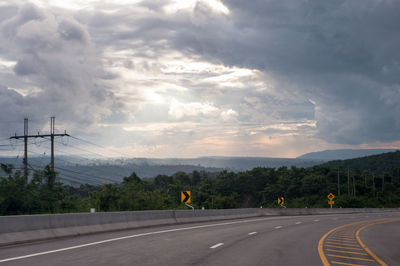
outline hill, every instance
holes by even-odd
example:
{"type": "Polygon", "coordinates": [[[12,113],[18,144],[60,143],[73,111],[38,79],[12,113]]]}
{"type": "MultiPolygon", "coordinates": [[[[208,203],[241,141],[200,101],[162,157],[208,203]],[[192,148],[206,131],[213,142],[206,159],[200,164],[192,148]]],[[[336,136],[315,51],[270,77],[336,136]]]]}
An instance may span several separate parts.
{"type": "MultiPolygon", "coordinates": [[[[393,152],[389,152],[370,156],[359,158],[350,159],[344,160],[334,160],[320,165],[322,166],[334,168],[342,168],[357,169],[362,171],[367,170],[377,173],[393,173],[393,171],[398,171],[400,168],[400,151],[393,152]]],[[[394,174],[397,176],[400,174],[396,173],[394,174]]]]}
{"type": "MultiPolygon", "coordinates": [[[[171,175],[180,172],[190,173],[194,171],[203,171],[211,173],[216,173],[225,170],[236,172],[250,170],[257,167],[265,167],[278,168],[282,166],[310,167],[324,162],[319,160],[284,158],[250,157],[204,157],[187,159],[177,158],[156,159],[152,158],[130,158],[108,159],[89,159],[76,156],[55,156],[55,170],[60,173],[60,179],[63,183],[78,186],[81,184],[90,184],[95,185],[107,183],[121,182],[124,176],[129,176],[133,171],[142,178],[151,178],[160,175],[171,175]]],[[[50,162],[47,158],[31,156],[29,160],[30,169],[42,169],[50,162]]],[[[21,169],[22,165],[22,158],[0,157],[0,163],[9,164],[13,164],[16,168],[21,169]]]]}
{"type": "Polygon", "coordinates": [[[363,157],[378,154],[397,151],[393,149],[339,149],[337,150],[326,150],[317,152],[313,152],[302,155],[296,158],[298,159],[321,160],[327,161],[336,160],[342,160],[363,157]]]}
{"type": "Polygon", "coordinates": [[[236,172],[250,170],[257,167],[265,167],[278,168],[283,166],[292,167],[290,166],[303,167],[310,167],[324,162],[324,160],[303,159],[293,158],[282,158],[260,157],[230,157],[214,156],[212,157],[202,157],[190,159],[182,159],[178,158],[172,159],[142,159],[150,163],[161,165],[195,165],[205,167],[217,168],[236,172]]]}

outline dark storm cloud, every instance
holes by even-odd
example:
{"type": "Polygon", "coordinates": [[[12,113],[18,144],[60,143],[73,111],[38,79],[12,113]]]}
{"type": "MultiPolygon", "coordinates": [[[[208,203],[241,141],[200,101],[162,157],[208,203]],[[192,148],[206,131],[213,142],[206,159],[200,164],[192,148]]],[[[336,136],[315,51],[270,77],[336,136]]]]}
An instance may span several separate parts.
{"type": "Polygon", "coordinates": [[[192,24],[181,30],[181,34],[177,34],[174,43],[177,49],[194,51],[206,58],[213,58],[230,65],[258,69],[269,73],[279,81],[279,90],[294,93],[313,100],[316,104],[315,118],[317,122],[318,137],[331,142],[350,144],[368,143],[378,141],[387,142],[399,140],[400,126],[399,101],[389,101],[387,95],[391,95],[398,99],[400,90],[400,54],[397,49],[400,45],[400,1],[252,1],[251,3],[244,1],[227,0],[223,2],[230,9],[230,17],[220,24],[213,21],[199,25],[192,24]]]}
{"type": "MultiPolygon", "coordinates": [[[[389,101],[391,97],[399,98],[400,70],[400,55],[397,51],[400,46],[400,1],[319,1],[315,0],[253,1],[227,0],[222,2],[230,9],[229,15],[215,15],[207,4],[198,1],[192,13],[179,11],[171,16],[160,12],[162,6],[149,4],[147,0],[141,5],[152,11],[148,16],[123,16],[128,10],[121,11],[115,15],[97,14],[91,22],[95,37],[97,32],[104,43],[107,29],[104,25],[118,29],[120,25],[125,25],[124,30],[116,31],[111,35],[113,47],[134,49],[137,55],[145,56],[151,51],[150,57],[165,52],[166,45],[159,40],[167,40],[168,47],[190,54],[200,55],[204,59],[215,63],[261,70],[276,79],[276,90],[292,96],[278,104],[279,101],[258,94],[254,96],[264,101],[265,106],[275,106],[274,110],[260,110],[282,119],[296,119],[300,117],[317,120],[317,136],[327,141],[348,144],[358,144],[378,141],[387,142],[398,140],[400,129],[400,114],[398,101],[389,101]],[[315,102],[315,110],[311,112],[308,98],[315,102]]],[[[252,114],[240,112],[244,120],[252,114]]],[[[234,97],[235,93],[230,94],[225,97],[234,97]]]]}
{"type": "MultiPolygon", "coordinates": [[[[111,115],[121,107],[116,98],[105,83],[103,79],[109,79],[114,77],[104,71],[100,60],[101,54],[92,43],[86,27],[68,14],[57,13],[39,8],[32,4],[10,5],[8,9],[14,12],[0,21],[1,46],[8,49],[0,49],[0,59],[16,62],[12,73],[8,71],[1,73],[0,85],[1,85],[0,95],[2,103],[2,110],[1,115],[3,121],[20,120],[25,116],[35,120],[40,125],[47,123],[48,117],[54,115],[70,125],[91,124],[111,115]]],[[[2,134],[9,134],[9,132],[2,132],[2,134]]]]}

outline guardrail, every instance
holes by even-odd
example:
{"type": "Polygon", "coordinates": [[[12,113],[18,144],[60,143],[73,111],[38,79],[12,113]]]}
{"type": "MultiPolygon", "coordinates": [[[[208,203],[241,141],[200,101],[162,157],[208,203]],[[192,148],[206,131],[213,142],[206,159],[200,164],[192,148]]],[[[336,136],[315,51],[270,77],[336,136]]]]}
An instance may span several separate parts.
{"type": "Polygon", "coordinates": [[[176,210],[142,211],[85,213],[62,214],[34,215],[0,216],[0,246],[1,246],[69,236],[73,236],[103,232],[154,226],[207,221],[214,221],[228,219],[244,218],[266,216],[332,214],[363,213],[394,211],[400,211],[400,209],[340,209],[336,208],[332,209],[313,209],[315,208],[295,209],[250,208],[248,209],[222,209],[216,210],[212,209],[206,210],[176,210]]]}

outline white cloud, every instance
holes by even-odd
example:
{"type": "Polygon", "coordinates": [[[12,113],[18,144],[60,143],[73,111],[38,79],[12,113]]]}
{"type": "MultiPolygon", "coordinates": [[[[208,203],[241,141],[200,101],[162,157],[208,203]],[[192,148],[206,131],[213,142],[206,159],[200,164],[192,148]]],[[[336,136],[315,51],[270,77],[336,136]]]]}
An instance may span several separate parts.
{"type": "Polygon", "coordinates": [[[212,11],[218,13],[225,14],[225,15],[229,14],[229,9],[219,0],[173,0],[170,4],[164,7],[164,10],[168,13],[175,13],[182,10],[188,10],[192,11],[199,5],[205,5],[212,11]]]}
{"type": "Polygon", "coordinates": [[[185,117],[200,116],[198,115],[207,116],[215,116],[218,114],[219,110],[218,108],[209,103],[202,103],[198,102],[184,103],[174,100],[170,103],[169,115],[176,119],[180,119],[185,117]]]}
{"type": "Polygon", "coordinates": [[[235,111],[231,109],[223,111],[222,110],[221,116],[224,121],[228,121],[234,119],[238,117],[238,113],[235,111]]]}

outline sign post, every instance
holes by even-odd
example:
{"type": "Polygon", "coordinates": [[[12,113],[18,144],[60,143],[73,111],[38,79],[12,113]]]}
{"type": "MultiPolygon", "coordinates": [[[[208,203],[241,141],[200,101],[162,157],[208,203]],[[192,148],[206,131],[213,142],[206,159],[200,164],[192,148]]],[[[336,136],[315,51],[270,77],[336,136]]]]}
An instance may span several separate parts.
{"type": "Polygon", "coordinates": [[[326,197],[329,199],[328,204],[330,204],[330,208],[332,208],[332,206],[334,203],[333,199],[335,198],[335,195],[331,193],[326,197]]]}

